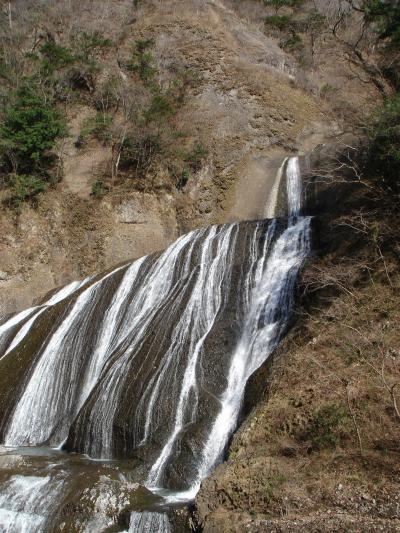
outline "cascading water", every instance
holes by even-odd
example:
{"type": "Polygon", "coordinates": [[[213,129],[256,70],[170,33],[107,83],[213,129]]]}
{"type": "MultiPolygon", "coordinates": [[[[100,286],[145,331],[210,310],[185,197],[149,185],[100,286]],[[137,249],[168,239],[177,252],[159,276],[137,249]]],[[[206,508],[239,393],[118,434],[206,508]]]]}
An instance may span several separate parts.
{"type": "Polygon", "coordinates": [[[7,482],[0,495],[0,531],[7,533],[27,533],[44,531],[46,522],[54,504],[54,500],[58,497],[62,489],[63,483],[61,479],[54,483],[50,483],[50,476],[12,476],[7,482]]]}
{"type": "MultiPolygon", "coordinates": [[[[130,296],[132,303],[126,314],[126,326],[131,338],[122,355],[110,364],[107,373],[94,392],[95,398],[90,414],[84,418],[84,451],[94,456],[113,457],[112,432],[120,395],[123,391],[123,378],[136,358],[144,343],[158,313],[162,312],[165,301],[170,301],[173,306],[181,305],[180,317],[172,331],[168,349],[163,355],[156,373],[149,380],[149,386],[144,390],[138,405],[136,420],[143,412],[144,424],[139,427],[141,445],[149,437],[149,429],[153,421],[155,397],[159,401],[163,392],[159,389],[168,368],[172,365],[176,365],[187,353],[188,357],[182,389],[176,411],[175,434],[179,432],[187,405],[189,394],[196,394],[195,387],[194,370],[202,343],[212,325],[219,308],[219,301],[222,297],[222,284],[227,281],[227,272],[223,270],[222,265],[230,261],[229,256],[234,246],[235,225],[222,228],[215,227],[197,231],[179,240],[158,259],[148,272],[144,274],[138,287],[130,296]],[[193,255],[197,245],[200,245],[200,255],[197,259],[198,264],[195,272],[191,271],[193,255]],[[191,292],[185,307],[182,299],[190,286],[191,292]],[[148,403],[148,408],[144,410],[144,401],[148,403]]],[[[114,352],[118,352],[118,346],[114,352]]]]}
{"type": "MultiPolygon", "coordinates": [[[[264,362],[276,347],[287,327],[293,309],[294,289],[299,271],[310,251],[310,217],[300,217],[301,203],[301,178],[299,162],[297,156],[289,159],[287,166],[287,189],[289,224],[287,228],[276,241],[268,260],[258,276],[255,276],[250,301],[240,339],[231,360],[226,388],[221,398],[221,407],[204,445],[196,479],[185,493],[188,498],[195,496],[202,480],[210,473],[217,462],[222,459],[225,446],[236,426],[242,403],[246,383],[255,370],[264,362]]],[[[152,467],[148,481],[151,485],[156,479],[152,474],[157,464],[152,467]]]]}
{"type": "Polygon", "coordinates": [[[130,525],[129,529],[127,533],[136,533],[140,532],[147,533],[145,532],[151,533],[155,532],[160,533],[171,533],[171,530],[169,522],[168,517],[165,513],[147,512],[135,512],[131,514],[130,525]]]}
{"type": "MultiPolygon", "coordinates": [[[[14,363],[18,359],[18,372],[9,379],[17,394],[0,396],[0,434],[7,447],[55,445],[98,459],[134,458],[141,466],[125,472],[125,482],[139,478],[158,495],[166,488],[179,491],[170,499],[193,499],[202,481],[222,458],[228,441],[238,422],[246,383],[253,372],[263,364],[276,347],[288,327],[292,311],[296,278],[310,248],[310,218],[301,216],[301,178],[298,158],[290,158],[279,170],[274,201],[285,171],[289,222],[279,220],[229,224],[200,229],[183,236],[162,253],[146,257],[116,269],[99,279],[73,283],[58,292],[43,305],[20,313],[0,326],[0,374],[12,371],[14,363]]],[[[171,531],[167,515],[161,512],[132,512],[128,531],[171,531]]],[[[17,502],[23,497],[24,485],[18,475],[0,484],[0,510],[36,515],[36,502],[10,511],[7,506],[13,493],[17,502]]],[[[42,490],[59,498],[59,477],[47,481],[35,475],[31,477],[39,495],[42,490]]],[[[8,382],[0,378],[0,391],[8,382]]],[[[124,493],[120,507],[127,505],[124,493]]]]}
{"type": "Polygon", "coordinates": [[[293,157],[288,160],[286,174],[287,177],[286,182],[286,186],[288,209],[288,213],[289,217],[296,217],[300,215],[302,199],[302,188],[300,168],[299,161],[298,157],[293,157]]]}
{"type": "Polygon", "coordinates": [[[95,302],[95,294],[102,288],[102,283],[116,271],[114,271],[92,285],[79,295],[71,311],[51,338],[42,355],[17,406],[5,437],[5,444],[9,446],[33,445],[45,442],[56,432],[57,439],[63,439],[71,421],[69,417],[75,410],[74,402],[77,392],[77,386],[79,382],[80,359],[68,359],[70,352],[68,348],[70,343],[73,347],[73,352],[78,354],[83,338],[76,335],[75,325],[85,312],[84,320],[89,316],[88,307],[95,302]]]}
{"type": "Polygon", "coordinates": [[[74,281],[62,288],[57,292],[47,301],[43,305],[31,308],[20,313],[12,317],[0,326],[0,359],[2,356],[2,346],[5,346],[6,351],[3,355],[7,354],[17,346],[29,332],[36,320],[47,308],[60,302],[69,297],[70,295],[88,282],[90,278],[88,278],[82,281],[74,281]],[[28,317],[30,317],[19,330],[8,346],[5,345],[9,333],[12,333],[13,329],[21,323],[28,317]]]}
{"type": "Polygon", "coordinates": [[[286,328],[292,312],[294,287],[298,273],[309,251],[310,219],[306,218],[296,220],[281,236],[275,245],[270,258],[258,284],[254,287],[250,307],[241,338],[233,355],[228,377],[228,383],[221,401],[221,409],[204,446],[202,457],[196,482],[192,485],[191,492],[196,493],[202,480],[209,474],[222,455],[229,437],[236,427],[246,383],[250,376],[267,358],[277,346],[286,328]]]}
{"type": "Polygon", "coordinates": [[[73,293],[78,290],[88,282],[90,278],[88,278],[80,282],[76,281],[69,284],[63,288],[55,294],[34,313],[18,332],[7,349],[4,355],[6,355],[10,352],[26,337],[40,315],[49,307],[61,302],[67,298],[73,293]]]}

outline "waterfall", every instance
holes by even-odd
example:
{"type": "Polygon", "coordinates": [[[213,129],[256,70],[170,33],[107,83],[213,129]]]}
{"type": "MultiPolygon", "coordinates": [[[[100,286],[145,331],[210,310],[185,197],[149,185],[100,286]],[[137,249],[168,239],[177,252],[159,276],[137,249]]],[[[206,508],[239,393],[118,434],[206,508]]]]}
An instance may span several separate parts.
{"type": "MultiPolygon", "coordinates": [[[[100,334],[97,341],[96,346],[91,355],[79,398],[77,402],[77,411],[83,405],[96,383],[112,349],[117,341],[116,332],[118,328],[122,308],[137,277],[140,268],[144,260],[144,258],[135,262],[128,268],[114,297],[110,305],[105,314],[100,327],[100,334]]],[[[123,334],[121,330],[118,337],[118,342],[122,342],[123,334]]]]}
{"type": "MultiPolygon", "coordinates": [[[[278,170],[273,200],[275,204],[280,184],[285,174],[289,218],[209,226],[183,235],[163,252],[144,257],[98,277],[72,283],[59,291],[43,304],[18,314],[0,326],[0,372],[11,369],[15,360],[20,375],[16,398],[0,399],[0,424],[6,446],[29,446],[54,445],[98,459],[140,458],[142,466],[141,479],[156,493],[165,488],[176,490],[173,499],[193,499],[202,481],[223,458],[226,446],[238,423],[247,380],[270,356],[287,330],[292,316],[296,279],[310,249],[310,217],[300,216],[302,187],[299,160],[292,156],[278,170]],[[24,348],[34,336],[36,349],[32,355],[24,348]]],[[[22,479],[12,476],[0,492],[0,512],[33,516],[27,531],[40,530],[41,516],[36,500],[24,496],[26,487],[32,485],[32,497],[47,500],[51,493],[46,477],[28,476],[22,479]]],[[[132,512],[129,531],[171,531],[167,516],[164,512],[132,512]]]]}
{"type": "Polygon", "coordinates": [[[63,484],[61,480],[53,482],[49,476],[42,477],[36,476],[21,476],[17,475],[11,477],[4,485],[0,487],[0,530],[5,533],[26,533],[43,532],[46,521],[51,512],[54,501],[59,495],[62,489],[63,484]]]}
{"type": "Polygon", "coordinates": [[[15,326],[16,326],[26,318],[30,316],[37,308],[38,307],[32,307],[17,314],[12,317],[1,325],[0,326],[0,339],[8,331],[15,326]]]}
{"type": "Polygon", "coordinates": [[[23,326],[18,332],[16,337],[20,336],[20,341],[28,332],[32,324],[42,311],[41,307],[37,306],[23,311],[13,316],[0,326],[0,359],[4,356],[6,351],[8,352],[21,341],[16,342],[14,337],[11,344],[14,344],[11,349],[10,341],[16,328],[28,318],[32,317],[29,321],[29,327],[23,326]]]}
{"type": "Polygon", "coordinates": [[[94,300],[94,295],[101,287],[103,282],[116,271],[116,270],[84,290],[79,296],[71,311],[50,339],[30,379],[14,413],[5,437],[5,444],[9,446],[33,445],[44,443],[57,431],[57,440],[63,440],[66,436],[66,432],[71,422],[67,417],[74,408],[74,401],[78,383],[80,366],[77,357],[71,361],[67,347],[71,342],[74,353],[79,354],[80,345],[84,342],[83,336],[76,337],[74,326],[78,321],[83,312],[87,312],[87,308],[94,300]]]}
{"type": "Polygon", "coordinates": [[[221,399],[221,409],[205,444],[197,478],[189,493],[196,493],[202,480],[210,473],[217,461],[221,459],[227,442],[236,426],[247,381],[251,375],[268,357],[277,346],[286,328],[292,312],[294,287],[298,273],[309,251],[310,233],[310,219],[306,217],[297,221],[285,231],[276,243],[261,279],[253,291],[250,308],[240,340],[232,358],[227,387],[221,399]]]}
{"type": "MultiPolygon", "coordinates": [[[[148,402],[146,421],[143,428],[141,442],[148,438],[154,404],[154,397],[158,396],[160,384],[166,369],[180,357],[189,329],[191,329],[189,352],[190,361],[182,388],[181,398],[176,411],[177,425],[181,424],[184,409],[190,393],[195,393],[194,370],[201,345],[218,310],[218,301],[217,294],[222,292],[222,280],[226,278],[221,265],[227,260],[229,253],[229,244],[233,245],[235,224],[224,228],[213,227],[196,231],[181,238],[156,260],[147,273],[143,273],[140,283],[130,297],[133,301],[127,310],[125,320],[125,337],[130,333],[131,341],[119,356],[109,366],[106,374],[98,385],[94,402],[89,415],[84,422],[84,451],[95,457],[113,457],[113,424],[118,407],[120,395],[123,391],[123,379],[137,353],[141,350],[157,314],[162,311],[166,302],[170,301],[172,305],[183,305],[178,293],[183,294],[193,283],[194,273],[198,277],[192,289],[189,301],[173,331],[169,347],[161,362],[158,379],[151,379],[150,384],[154,386],[155,394],[150,394],[149,386],[142,395],[148,402]],[[200,246],[201,250],[197,268],[193,273],[191,269],[196,244],[200,246]]],[[[139,412],[144,402],[139,402],[139,412]]],[[[125,338],[119,341],[119,345],[124,343],[125,338]]],[[[114,351],[118,354],[118,345],[114,351]]]]}
{"type": "Polygon", "coordinates": [[[280,187],[284,170],[287,161],[286,157],[279,168],[275,178],[274,183],[271,189],[268,201],[265,208],[264,213],[265,218],[274,218],[276,212],[280,187]]]}
{"type": "Polygon", "coordinates": [[[187,493],[196,495],[202,480],[210,473],[217,462],[221,460],[227,442],[236,427],[247,381],[252,374],[269,356],[276,347],[286,329],[292,313],[294,298],[294,289],[299,271],[310,251],[310,217],[299,217],[301,206],[301,178],[298,157],[293,157],[288,160],[287,171],[287,189],[289,225],[276,242],[261,277],[253,289],[250,305],[240,339],[232,357],[227,386],[221,399],[221,408],[204,446],[197,478],[187,493]]]}
{"type": "MultiPolygon", "coordinates": [[[[148,436],[148,427],[153,414],[155,401],[159,394],[160,386],[166,375],[166,371],[171,365],[180,349],[179,340],[191,330],[191,341],[189,349],[189,356],[183,378],[172,431],[159,456],[152,467],[147,482],[152,485],[157,485],[162,474],[164,466],[171,454],[174,443],[184,424],[185,414],[190,407],[189,403],[190,393],[197,394],[197,388],[196,369],[200,352],[204,342],[213,325],[221,305],[224,295],[224,285],[223,281],[227,281],[224,275],[224,265],[232,263],[232,249],[231,234],[235,226],[229,226],[218,244],[219,248],[218,253],[212,258],[213,239],[208,239],[207,246],[203,247],[200,265],[201,270],[188,303],[175,331],[170,348],[152,393],[146,415],[144,442],[148,436]]],[[[196,404],[196,399],[190,417],[194,420],[196,404]]]]}
{"type": "Polygon", "coordinates": [[[147,512],[132,512],[130,520],[130,525],[129,529],[127,533],[171,533],[171,530],[169,522],[168,517],[165,513],[147,512]]]}
{"type": "Polygon", "coordinates": [[[288,162],[286,171],[287,175],[286,183],[287,195],[288,211],[289,217],[295,217],[299,216],[301,210],[302,192],[301,174],[300,172],[299,157],[291,157],[288,162]]]}

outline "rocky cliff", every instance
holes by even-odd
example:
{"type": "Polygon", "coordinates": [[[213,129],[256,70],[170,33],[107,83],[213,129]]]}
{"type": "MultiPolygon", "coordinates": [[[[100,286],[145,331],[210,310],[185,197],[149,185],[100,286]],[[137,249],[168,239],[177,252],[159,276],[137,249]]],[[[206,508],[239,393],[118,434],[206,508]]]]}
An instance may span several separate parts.
{"type": "MultiPolygon", "coordinates": [[[[161,249],[183,231],[208,223],[257,218],[261,215],[275,174],[284,156],[291,151],[308,150],[347,129],[344,113],[335,110],[345,98],[355,116],[364,113],[377,96],[373,86],[359,84],[344,61],[326,63],[325,54],[334,46],[326,36],[315,45],[311,64],[303,65],[263,27],[263,8],[256,2],[193,2],[170,1],[165,3],[140,2],[136,8],[130,2],[80,3],[42,3],[40,7],[25,1],[16,2],[12,7],[12,27],[8,29],[4,12],[3,38],[19,67],[18,76],[31,75],[35,67],[26,63],[26,57],[50,42],[66,50],[74,50],[86,35],[100,36],[107,45],[89,50],[91,71],[87,64],[60,68],[56,73],[57,84],[69,84],[68,94],[57,104],[65,110],[69,134],[60,144],[58,150],[61,181],[37,197],[35,206],[24,203],[17,213],[11,208],[4,208],[1,215],[0,308],[3,316],[30,304],[55,287],[121,261],[161,249]],[[119,168],[115,177],[115,153],[119,138],[133,123],[124,106],[131,101],[140,111],[148,105],[149,92],[138,75],[129,70],[129,57],[137,42],[152,41],[151,59],[158,86],[165,91],[179,78],[185,94],[166,120],[141,127],[162,130],[163,149],[149,166],[119,168]],[[335,84],[335,98],[321,97],[321,90],[330,83],[335,84]],[[73,82],[80,71],[87,81],[73,82]],[[105,120],[94,125],[102,108],[105,120]],[[203,151],[192,152],[200,144],[203,151]]],[[[13,90],[15,72],[2,80],[5,94],[13,90]]],[[[7,182],[1,197],[8,199],[7,182]]],[[[302,60],[311,62],[306,52],[302,60]]]]}

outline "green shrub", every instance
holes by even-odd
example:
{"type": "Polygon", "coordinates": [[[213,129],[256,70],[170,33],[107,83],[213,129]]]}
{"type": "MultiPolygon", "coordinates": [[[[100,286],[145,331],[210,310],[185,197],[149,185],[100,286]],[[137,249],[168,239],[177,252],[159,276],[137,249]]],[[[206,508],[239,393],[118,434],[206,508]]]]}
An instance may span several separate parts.
{"type": "Polygon", "coordinates": [[[6,62],[5,62],[3,58],[0,57],[0,78],[4,79],[5,80],[10,80],[12,74],[10,69],[6,62]]]}
{"type": "Polygon", "coordinates": [[[112,109],[117,109],[121,99],[120,95],[121,83],[119,78],[115,76],[112,76],[102,83],[96,92],[93,98],[93,104],[95,108],[99,111],[106,113],[112,109]]]}
{"type": "Polygon", "coordinates": [[[377,35],[378,40],[384,43],[384,50],[386,57],[384,61],[380,66],[381,72],[396,90],[400,90],[400,61],[399,57],[400,39],[400,5],[398,1],[392,2],[385,0],[365,0],[363,6],[365,22],[370,25],[377,35]]]}
{"type": "Polygon", "coordinates": [[[9,178],[9,183],[11,187],[11,201],[14,206],[18,208],[22,205],[22,203],[33,198],[38,194],[46,190],[47,184],[41,177],[30,175],[11,175],[9,178]]]}
{"type": "Polygon", "coordinates": [[[141,137],[136,138],[128,137],[125,141],[121,151],[120,166],[121,169],[133,169],[137,172],[143,172],[147,170],[158,155],[162,154],[162,144],[160,135],[151,133],[146,133],[141,137]]]}
{"type": "Polygon", "coordinates": [[[147,39],[145,40],[138,40],[135,42],[135,46],[132,52],[131,60],[127,63],[127,68],[133,72],[137,73],[143,82],[148,83],[151,81],[157,71],[152,65],[154,60],[152,53],[148,50],[154,45],[154,39],[147,39]]]}
{"type": "Polygon", "coordinates": [[[263,488],[264,490],[264,496],[267,502],[272,502],[275,497],[277,496],[277,492],[281,486],[285,483],[287,479],[285,475],[284,475],[276,469],[274,467],[268,474],[264,480],[263,488]]]}
{"type": "Polygon", "coordinates": [[[387,39],[391,47],[400,47],[400,6],[398,2],[389,2],[386,0],[366,0],[364,8],[365,16],[366,20],[374,25],[378,34],[380,39],[387,39]]]}
{"type": "Polygon", "coordinates": [[[76,57],[74,56],[69,48],[61,46],[52,41],[48,41],[40,48],[40,52],[42,56],[42,61],[41,68],[42,72],[46,75],[50,75],[57,70],[64,68],[70,65],[76,61],[76,57]]]}
{"type": "Polygon", "coordinates": [[[188,168],[186,166],[182,171],[182,172],[180,176],[176,185],[177,189],[181,190],[182,189],[184,188],[188,181],[190,177],[190,172],[188,168]]]}
{"type": "Polygon", "coordinates": [[[195,86],[199,82],[200,78],[198,74],[189,69],[186,69],[178,71],[168,90],[168,95],[174,102],[177,106],[181,106],[184,102],[187,94],[188,89],[195,86]]]}
{"type": "Polygon", "coordinates": [[[284,50],[291,52],[302,50],[304,46],[301,37],[296,33],[292,33],[292,35],[288,38],[281,42],[281,45],[284,50]]]}
{"type": "Polygon", "coordinates": [[[166,119],[170,117],[174,112],[173,107],[167,96],[158,93],[153,96],[149,107],[144,113],[144,115],[146,122],[161,122],[166,119]]]}
{"type": "Polygon", "coordinates": [[[337,92],[338,90],[337,88],[328,83],[325,83],[320,89],[319,93],[321,98],[325,98],[337,92]]]}
{"type": "Polygon", "coordinates": [[[196,142],[192,150],[187,154],[184,159],[186,163],[190,166],[190,168],[193,172],[197,172],[201,168],[203,160],[207,157],[208,153],[207,149],[200,143],[196,142]]]}
{"type": "Polygon", "coordinates": [[[93,185],[92,186],[91,195],[97,198],[102,198],[108,191],[108,190],[104,183],[102,179],[97,179],[93,185]]]}
{"type": "Polygon", "coordinates": [[[344,425],[348,419],[347,411],[341,406],[333,404],[329,405],[325,405],[315,412],[311,421],[307,429],[301,436],[303,440],[309,440],[313,448],[318,450],[331,447],[335,447],[339,444],[342,434],[344,425]]]}
{"type": "Polygon", "coordinates": [[[6,110],[3,122],[0,126],[0,151],[3,155],[9,169],[19,173],[39,173],[53,162],[48,152],[54,148],[56,140],[66,134],[66,128],[65,123],[58,112],[51,103],[26,83],[16,93],[14,103],[6,110]]]}
{"type": "Polygon", "coordinates": [[[85,62],[91,61],[92,57],[96,53],[98,53],[101,49],[111,47],[113,43],[110,39],[104,37],[99,31],[96,31],[92,33],[85,32],[81,32],[76,36],[75,41],[76,42],[75,47],[77,51],[77,55],[79,59],[85,62]]]}
{"type": "Polygon", "coordinates": [[[327,22],[326,17],[318,12],[319,11],[313,10],[307,17],[303,23],[298,25],[298,30],[301,31],[301,30],[312,34],[319,32],[324,28],[327,22]]]}
{"type": "Polygon", "coordinates": [[[265,26],[274,28],[280,31],[290,29],[292,26],[292,21],[290,17],[289,16],[281,15],[283,16],[277,15],[273,15],[271,16],[267,16],[264,20],[265,26]]]}
{"type": "Polygon", "coordinates": [[[106,114],[99,112],[93,117],[86,118],[84,122],[79,136],[80,140],[84,143],[88,137],[94,137],[101,141],[105,143],[109,141],[111,137],[110,131],[110,127],[112,123],[112,117],[106,114]]]}

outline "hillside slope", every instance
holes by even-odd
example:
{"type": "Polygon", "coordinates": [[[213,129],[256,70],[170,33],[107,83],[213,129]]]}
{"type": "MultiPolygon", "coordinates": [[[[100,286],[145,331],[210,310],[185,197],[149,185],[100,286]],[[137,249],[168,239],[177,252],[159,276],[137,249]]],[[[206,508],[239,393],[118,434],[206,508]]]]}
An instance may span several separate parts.
{"type": "MultiPolygon", "coordinates": [[[[17,212],[11,207],[5,207],[1,213],[0,312],[4,315],[29,305],[54,287],[120,262],[163,248],[182,231],[210,223],[262,217],[274,175],[288,152],[309,149],[346,129],[345,122],[335,109],[342,96],[357,93],[357,102],[363,101],[362,113],[376,98],[375,89],[367,84],[360,89],[359,83],[350,76],[343,85],[343,64],[337,63],[338,90],[334,102],[319,98],[320,89],[325,83],[325,65],[316,52],[313,67],[304,69],[293,56],[282,49],[276,36],[266,34],[262,26],[262,10],[257,2],[188,1],[144,2],[133,8],[131,2],[65,2],[36,4],[20,0],[12,5],[12,27],[8,27],[7,11],[2,12],[3,70],[1,82],[5,110],[16,87],[28,76],[42,85],[55,87],[55,104],[66,116],[69,136],[59,141],[56,184],[30,202],[24,202],[17,212]],[[43,69],[49,49],[76,59],[58,62],[50,74],[43,69]],[[139,54],[139,62],[148,56],[152,74],[151,85],[131,63],[139,54]],[[150,42],[150,48],[140,56],[137,47],[139,42],[150,42]],[[166,106],[167,112],[154,108],[154,102],[166,106]],[[156,139],[158,144],[150,149],[150,139],[156,139]]],[[[5,173],[1,194],[7,205],[10,193],[9,179],[5,173]]]]}
{"type": "MultiPolygon", "coordinates": [[[[199,518],[205,532],[258,531],[300,532],[338,531],[395,532],[400,530],[399,498],[399,449],[400,427],[398,386],[400,382],[399,296],[398,253],[393,253],[399,238],[398,232],[392,232],[383,248],[384,260],[372,239],[348,226],[343,214],[325,219],[320,243],[303,274],[295,325],[269,362],[256,373],[248,386],[243,423],[229,447],[227,459],[202,486],[196,501],[199,518]],[[259,400],[257,405],[249,414],[249,407],[259,400]]],[[[398,224],[398,211],[393,211],[392,224],[398,224]]]]}

